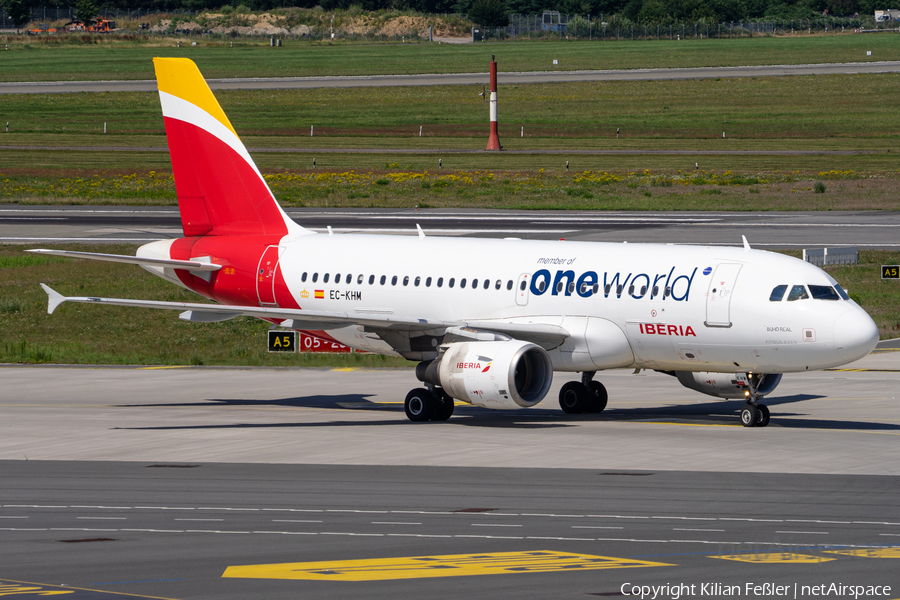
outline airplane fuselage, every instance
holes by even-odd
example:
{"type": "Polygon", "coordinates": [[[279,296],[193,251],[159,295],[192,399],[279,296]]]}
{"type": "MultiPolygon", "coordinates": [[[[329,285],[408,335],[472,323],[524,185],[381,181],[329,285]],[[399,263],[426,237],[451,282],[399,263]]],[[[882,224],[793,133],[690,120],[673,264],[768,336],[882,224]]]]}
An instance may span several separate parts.
{"type": "MultiPolygon", "coordinates": [[[[871,319],[856,303],[833,292],[828,300],[812,297],[809,286],[834,289],[836,282],[820,268],[784,255],[741,248],[401,236],[315,234],[283,237],[182,238],[145,245],[137,255],[189,260],[204,257],[224,266],[208,280],[181,270],[147,268],[218,302],[329,311],[358,315],[390,313],[444,321],[493,321],[547,324],[562,327],[572,336],[550,353],[555,371],[579,371],[631,367],[661,370],[782,373],[827,368],[854,360],[868,351],[872,335],[871,319]],[[805,297],[787,301],[788,293],[798,285],[806,288],[805,297]],[[774,288],[784,285],[787,290],[781,300],[770,300],[774,288]]],[[[329,336],[353,348],[397,355],[396,349],[360,325],[328,330],[329,336]]],[[[410,358],[425,358],[411,351],[410,358]]]]}

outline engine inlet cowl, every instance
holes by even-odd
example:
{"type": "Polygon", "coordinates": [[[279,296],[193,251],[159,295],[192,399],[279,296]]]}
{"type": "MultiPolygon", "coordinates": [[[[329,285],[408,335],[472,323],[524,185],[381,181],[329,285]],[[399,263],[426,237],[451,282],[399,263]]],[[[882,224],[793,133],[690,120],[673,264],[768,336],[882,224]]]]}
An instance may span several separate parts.
{"type": "Polygon", "coordinates": [[[416,375],[421,381],[442,387],[451,397],[482,407],[499,409],[526,408],[536,405],[546,396],[552,381],[552,363],[546,351],[533,343],[516,340],[488,342],[460,342],[450,344],[439,359],[421,363],[416,367],[416,375]]]}

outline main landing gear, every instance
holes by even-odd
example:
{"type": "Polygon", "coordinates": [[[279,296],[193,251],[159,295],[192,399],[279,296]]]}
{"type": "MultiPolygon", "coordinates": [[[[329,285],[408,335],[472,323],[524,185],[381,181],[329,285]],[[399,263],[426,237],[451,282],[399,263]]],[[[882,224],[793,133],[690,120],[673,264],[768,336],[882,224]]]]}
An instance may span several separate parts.
{"type": "Polygon", "coordinates": [[[405,400],[404,406],[407,417],[412,421],[420,422],[429,421],[446,421],[452,416],[454,409],[454,401],[442,388],[434,387],[432,389],[418,388],[409,392],[405,400]]]}
{"type": "Polygon", "coordinates": [[[580,382],[574,381],[564,384],[559,393],[559,404],[563,411],[569,414],[594,413],[600,413],[607,407],[608,395],[605,387],[600,382],[592,380],[596,371],[584,371],[580,382]]]}
{"type": "Polygon", "coordinates": [[[740,416],[741,422],[744,427],[764,427],[768,425],[770,421],[770,412],[767,406],[759,403],[756,381],[750,373],[747,378],[749,391],[745,392],[747,396],[747,404],[741,409],[740,416]]]}

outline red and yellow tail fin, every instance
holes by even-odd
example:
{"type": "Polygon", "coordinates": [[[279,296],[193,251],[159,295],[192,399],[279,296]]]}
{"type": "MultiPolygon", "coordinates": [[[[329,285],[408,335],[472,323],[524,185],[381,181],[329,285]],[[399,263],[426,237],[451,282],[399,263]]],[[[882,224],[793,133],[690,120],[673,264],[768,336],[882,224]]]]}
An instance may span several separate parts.
{"type": "Polygon", "coordinates": [[[153,58],[155,68],[184,234],[188,237],[210,235],[282,235],[303,231],[281,210],[268,186],[194,62],[185,58],[153,58]]]}

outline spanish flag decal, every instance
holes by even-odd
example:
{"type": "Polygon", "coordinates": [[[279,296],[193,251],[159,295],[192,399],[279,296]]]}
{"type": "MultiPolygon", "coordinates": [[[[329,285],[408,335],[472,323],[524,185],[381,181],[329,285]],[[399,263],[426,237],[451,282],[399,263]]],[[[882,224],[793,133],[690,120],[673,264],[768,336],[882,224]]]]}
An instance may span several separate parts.
{"type": "Polygon", "coordinates": [[[315,299],[324,299],[324,290],[315,290],[314,295],[315,299]]]}

